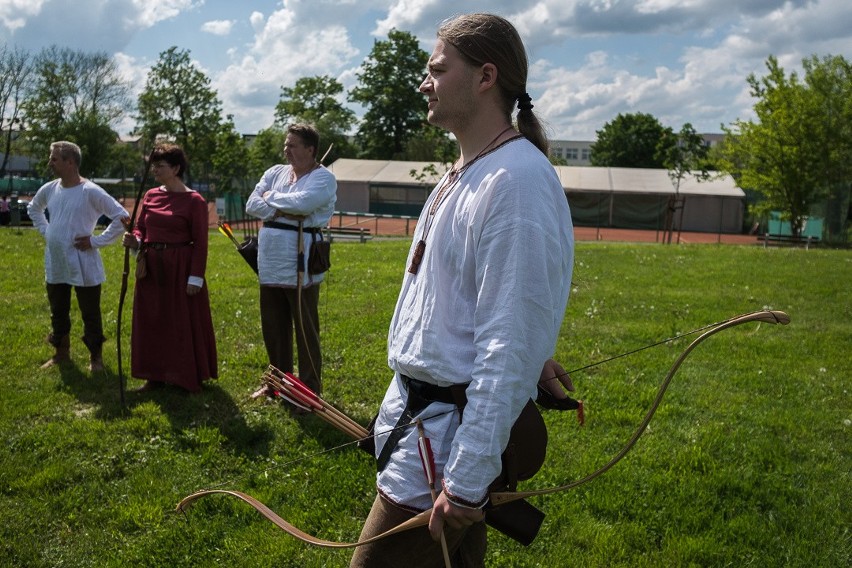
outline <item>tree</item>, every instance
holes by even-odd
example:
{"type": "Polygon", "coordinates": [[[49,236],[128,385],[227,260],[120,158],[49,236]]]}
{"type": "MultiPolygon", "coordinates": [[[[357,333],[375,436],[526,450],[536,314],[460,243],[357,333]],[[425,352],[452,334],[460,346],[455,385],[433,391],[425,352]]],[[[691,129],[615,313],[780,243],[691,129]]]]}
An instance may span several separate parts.
{"type": "Polygon", "coordinates": [[[357,121],[354,111],[343,106],[337,97],[343,92],[343,84],[329,76],[301,77],[292,88],[282,87],[281,96],[275,110],[275,123],[283,128],[295,122],[302,122],[314,125],[320,134],[320,143],[323,147],[318,149],[318,159],[322,157],[322,153],[333,144],[333,148],[324,163],[328,165],[339,157],[355,155],[354,147],[348,140],[347,133],[357,121]]]}
{"type": "Polygon", "coordinates": [[[663,157],[675,140],[672,129],[664,126],[652,115],[641,113],[620,114],[612,121],[605,124],[602,130],[597,131],[597,141],[591,145],[591,162],[593,166],[640,168],[664,168],[663,157]]]}
{"type": "Polygon", "coordinates": [[[672,141],[668,134],[658,142],[657,153],[661,158],[675,189],[675,194],[670,198],[666,214],[664,242],[671,243],[674,224],[674,217],[677,210],[681,210],[681,220],[683,213],[683,202],[679,192],[680,186],[684,179],[691,176],[700,181],[708,179],[710,175],[708,171],[708,148],[701,135],[697,133],[690,123],[686,123],[672,141]]]}
{"type": "Polygon", "coordinates": [[[756,121],[736,120],[730,128],[723,128],[728,136],[720,151],[723,168],[737,179],[740,187],[758,190],[766,199],[757,208],[758,213],[779,208],[789,220],[793,234],[798,236],[812,207],[842,186],[848,196],[852,151],[850,147],[852,77],[849,64],[841,57],[827,57],[821,61],[814,57],[803,62],[806,75],[804,82],[800,81],[796,73],[787,74],[773,55],[766,62],[768,74],[760,79],[752,73],[747,79],[752,95],[757,101],[754,106],[756,121]]]}
{"type": "Polygon", "coordinates": [[[21,132],[23,123],[20,117],[22,98],[28,87],[32,69],[32,63],[29,53],[16,49],[9,49],[5,45],[0,52],[0,130],[2,130],[2,139],[3,157],[0,163],[0,180],[6,176],[6,168],[11,152],[13,139],[21,132]]]}
{"type": "Polygon", "coordinates": [[[107,169],[112,147],[118,143],[118,137],[112,125],[124,114],[129,106],[129,85],[119,74],[116,62],[104,52],[90,54],[80,51],[52,46],[39,53],[34,62],[32,87],[21,104],[27,127],[25,133],[28,151],[31,155],[42,156],[46,163],[50,143],[57,140],[69,140],[79,145],[83,153],[82,174],[89,177],[100,175],[107,169]]]}
{"type": "Polygon", "coordinates": [[[217,181],[217,193],[230,191],[234,189],[233,185],[238,180],[243,183],[249,171],[249,153],[243,138],[236,130],[232,115],[228,115],[225,123],[216,137],[216,149],[211,159],[213,176],[217,181]]]}
{"type": "Polygon", "coordinates": [[[259,132],[248,149],[249,177],[255,179],[259,179],[266,170],[272,166],[282,161],[285,136],[284,130],[277,126],[273,126],[259,132]]]}
{"type": "MultiPolygon", "coordinates": [[[[144,173],[144,156],[138,148],[131,144],[124,143],[120,143],[113,146],[108,161],[108,167],[104,173],[107,177],[118,178],[125,180],[131,180],[136,177],[141,177],[144,173]]],[[[129,183],[131,188],[134,183],[129,183]]]]}
{"type": "Polygon", "coordinates": [[[428,164],[419,170],[413,169],[409,172],[412,178],[427,185],[437,182],[444,173],[449,170],[459,153],[457,143],[449,138],[445,131],[427,123],[423,129],[407,141],[404,155],[406,160],[434,162],[438,162],[444,165],[440,172],[434,163],[428,164]]]}
{"type": "Polygon", "coordinates": [[[426,123],[420,130],[412,135],[406,142],[405,150],[402,159],[416,161],[435,161],[447,164],[448,169],[459,153],[458,144],[448,136],[445,130],[426,123]]]}
{"type": "Polygon", "coordinates": [[[375,41],[371,52],[357,76],[361,84],[350,91],[348,100],[360,103],[367,107],[356,137],[364,158],[379,159],[406,159],[406,146],[410,140],[418,136],[426,126],[426,107],[422,95],[417,92],[416,87],[421,82],[429,55],[419,48],[418,40],[410,33],[393,29],[389,32],[387,41],[375,41]]]}
{"type": "Polygon", "coordinates": [[[221,104],[216,93],[210,86],[210,80],[190,59],[189,51],[173,46],[160,54],[158,62],[153,66],[148,75],[145,88],[138,98],[138,125],[135,132],[141,135],[146,147],[151,147],[160,137],[172,141],[183,147],[189,158],[190,166],[186,174],[188,181],[192,182],[191,172],[206,171],[210,169],[210,158],[214,153],[222,119],[221,104]]]}
{"type": "Polygon", "coordinates": [[[820,60],[815,55],[804,60],[805,82],[812,99],[809,105],[811,120],[816,124],[823,139],[815,156],[821,162],[816,168],[823,172],[825,187],[828,197],[824,213],[826,222],[825,226],[828,237],[848,241],[846,232],[852,219],[852,64],[842,57],[829,55],[820,60]]]}

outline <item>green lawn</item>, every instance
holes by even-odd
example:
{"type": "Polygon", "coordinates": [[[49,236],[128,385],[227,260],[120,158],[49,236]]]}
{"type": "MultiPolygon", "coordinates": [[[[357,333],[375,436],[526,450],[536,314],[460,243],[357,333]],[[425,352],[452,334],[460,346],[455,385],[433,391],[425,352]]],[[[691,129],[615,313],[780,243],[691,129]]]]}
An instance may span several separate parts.
{"type": "MultiPolygon", "coordinates": [[[[852,328],[852,252],[701,245],[679,246],[579,243],[572,292],[556,356],[568,368],[576,368],[744,312],[767,308],[786,311],[793,321],[787,326],[749,324],[721,332],[701,345],[684,363],[645,435],[623,461],[605,475],[572,491],[532,499],[547,515],[538,539],[527,549],[491,530],[488,566],[555,566],[849,566],[852,559],[850,526],[852,405],[850,399],[852,328]]],[[[103,310],[110,340],[104,351],[109,374],[90,379],[75,304],[71,367],[41,371],[38,365],[47,358],[48,309],[43,287],[42,240],[32,229],[0,231],[2,319],[0,389],[0,566],[52,567],[115,566],[345,566],[352,552],[309,547],[282,533],[244,504],[221,496],[200,500],[184,517],[173,511],[180,498],[201,488],[239,489],[255,496],[302,529],[330,540],[355,540],[374,496],[372,460],[351,445],[326,452],[349,441],[315,417],[293,418],[282,406],[250,400],[266,364],[260,331],[256,279],[225,238],[212,232],[208,278],[220,357],[220,380],[197,396],[171,390],[127,394],[127,410],[120,406],[114,337],[123,251],[117,244],[103,252],[110,280],[104,286],[103,310]]],[[[367,244],[334,243],[332,272],[321,298],[325,368],[325,397],[365,425],[375,411],[390,377],[385,358],[386,330],[401,279],[408,242],[374,240],[367,244]]],[[[689,340],[680,340],[574,374],[577,396],[586,400],[586,425],[580,428],[573,413],[545,413],[550,439],[545,468],[521,489],[552,486],[579,478],[605,463],[629,437],[651,403],[663,376],[689,340]]],[[[123,321],[125,371],[129,368],[130,291],[123,321]]]]}

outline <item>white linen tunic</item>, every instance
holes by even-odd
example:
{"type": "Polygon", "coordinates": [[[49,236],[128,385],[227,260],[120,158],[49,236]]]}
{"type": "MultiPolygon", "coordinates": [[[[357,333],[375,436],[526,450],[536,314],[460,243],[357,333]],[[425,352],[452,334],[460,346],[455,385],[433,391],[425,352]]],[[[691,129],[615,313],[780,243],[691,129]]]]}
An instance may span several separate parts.
{"type": "Polygon", "coordinates": [[[106,279],[105,272],[99,250],[117,240],[125,232],[121,220],[129,216],[126,210],[101,187],[86,179],[74,187],[63,188],[60,178],[41,186],[28,206],[28,212],[35,228],[45,237],[45,272],[46,282],[52,284],[67,284],[86,287],[102,284],[106,279]],[[91,249],[83,251],[74,248],[74,239],[81,236],[91,236],[91,249]],[[103,215],[113,220],[100,235],[93,235],[98,219],[103,215]],[[50,218],[49,222],[44,214],[47,208],[50,218]]]}
{"type": "MultiPolygon", "coordinates": [[[[434,216],[422,262],[416,275],[406,272],[388,335],[388,363],[396,373],[386,395],[375,427],[377,456],[404,407],[406,395],[398,377],[402,374],[441,386],[469,382],[462,426],[451,404],[433,403],[421,413],[435,455],[438,479],[442,477],[451,494],[471,502],[479,502],[501,470],[501,454],[506,447],[511,426],[528,400],[535,397],[536,387],[544,362],[553,355],[570,288],[573,260],[573,228],[565,193],[548,158],[524,138],[503,145],[472,164],[451,189],[434,216]]],[[[377,480],[379,490],[395,502],[422,510],[432,505],[417,449],[417,431],[410,427],[377,480]]],[[[427,226],[430,206],[437,195],[433,190],[418,221],[408,263],[427,226]]]]}
{"type": "MultiPolygon", "coordinates": [[[[305,216],[303,228],[321,228],[326,226],[334,213],[337,186],[335,176],[324,167],[318,167],[292,183],[292,166],[279,164],[267,170],[248,199],[246,205],[246,213],[265,221],[274,220],[278,223],[289,224],[296,228],[299,222],[280,217],[275,218],[276,212],[305,216]],[[271,191],[264,199],[262,194],[271,191]]],[[[273,228],[261,228],[258,237],[258,264],[260,285],[295,287],[297,283],[297,268],[298,232],[273,228]]],[[[305,256],[305,287],[324,281],[324,274],[309,275],[306,268],[309,258],[309,250],[313,235],[304,232],[303,237],[305,256]]]]}

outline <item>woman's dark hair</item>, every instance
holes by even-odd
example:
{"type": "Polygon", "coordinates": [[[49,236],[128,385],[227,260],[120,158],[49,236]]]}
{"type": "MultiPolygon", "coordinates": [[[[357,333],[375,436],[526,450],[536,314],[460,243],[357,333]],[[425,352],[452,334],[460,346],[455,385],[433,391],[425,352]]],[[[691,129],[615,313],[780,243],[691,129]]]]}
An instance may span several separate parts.
{"type": "Polygon", "coordinates": [[[444,21],[438,30],[437,37],[455,47],[470,64],[478,67],[490,62],[498,69],[498,87],[502,95],[504,110],[510,122],[516,101],[520,102],[516,125],[519,131],[546,155],[548,155],[548,142],[542,126],[532,109],[527,91],[528,63],[525,47],[515,27],[504,18],[491,14],[476,13],[457,16],[444,21]]]}
{"type": "Polygon", "coordinates": [[[184,151],[178,144],[165,143],[156,145],[151,154],[151,162],[163,161],[174,167],[178,167],[177,175],[182,178],[188,165],[188,161],[184,151]]]}

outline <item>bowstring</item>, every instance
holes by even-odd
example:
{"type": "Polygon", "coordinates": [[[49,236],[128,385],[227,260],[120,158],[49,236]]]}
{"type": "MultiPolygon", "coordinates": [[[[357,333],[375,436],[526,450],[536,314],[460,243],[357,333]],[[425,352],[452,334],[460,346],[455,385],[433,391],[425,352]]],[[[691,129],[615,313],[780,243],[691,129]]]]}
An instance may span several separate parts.
{"type": "Polygon", "coordinates": [[[576,368],[548,379],[550,380],[573,374],[634,354],[639,352],[684,338],[717,326],[722,325],[732,320],[733,318],[709,324],[653,343],[613,356],[576,368]]]}
{"type": "MultiPolygon", "coordinates": [[[[206,489],[216,489],[256,475],[265,476],[272,472],[304,462],[360,443],[375,437],[389,434],[396,430],[409,428],[416,425],[416,418],[410,422],[398,425],[398,426],[372,433],[366,437],[353,440],[322,450],[308,454],[277,464],[268,467],[258,473],[249,473],[228,479],[222,482],[207,486],[206,489]]],[[[459,411],[457,407],[456,407],[424,417],[419,417],[423,422],[459,411]]]]}
{"type": "MultiPolygon", "coordinates": [[[[216,489],[248,478],[255,475],[267,476],[271,471],[276,471],[329,454],[360,443],[373,437],[389,434],[395,430],[409,428],[415,425],[417,421],[413,420],[411,422],[399,425],[395,427],[373,433],[367,437],[349,441],[330,448],[298,457],[266,468],[260,473],[247,473],[207,487],[207,489],[216,489]]],[[[639,352],[684,338],[728,322],[735,318],[731,318],[706,325],[635,349],[576,368],[547,380],[551,380],[583,371],[639,352]]],[[[451,409],[433,414],[427,417],[419,417],[423,422],[458,411],[457,406],[451,409]]]]}

